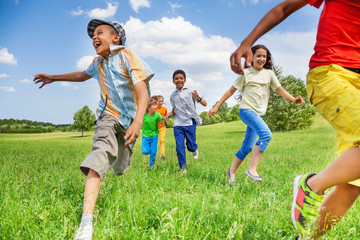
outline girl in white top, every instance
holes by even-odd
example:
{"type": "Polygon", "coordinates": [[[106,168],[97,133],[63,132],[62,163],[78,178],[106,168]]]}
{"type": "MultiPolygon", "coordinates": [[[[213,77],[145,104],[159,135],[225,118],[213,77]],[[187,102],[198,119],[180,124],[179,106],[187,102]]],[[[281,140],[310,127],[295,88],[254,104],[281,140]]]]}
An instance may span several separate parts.
{"type": "Polygon", "coordinates": [[[271,92],[275,89],[279,95],[297,104],[302,104],[304,101],[301,96],[295,98],[283,88],[281,86],[273,70],[273,65],[270,51],[264,45],[256,45],[252,47],[253,59],[251,67],[244,70],[244,75],[240,75],[235,82],[225,93],[213,108],[210,109],[209,114],[210,118],[215,115],[221,104],[234,94],[236,90],[241,91],[242,97],[240,104],[239,114],[241,119],[247,126],[246,135],[240,150],[235,155],[236,157],[231,167],[227,171],[230,185],[235,183],[235,172],[245,158],[252,150],[257,137],[260,137],[256,143],[249,167],[244,173],[254,181],[262,182],[262,178],[258,174],[256,170],[259,161],[261,157],[272,137],[271,131],[263,119],[266,112],[267,107],[271,92]]]}

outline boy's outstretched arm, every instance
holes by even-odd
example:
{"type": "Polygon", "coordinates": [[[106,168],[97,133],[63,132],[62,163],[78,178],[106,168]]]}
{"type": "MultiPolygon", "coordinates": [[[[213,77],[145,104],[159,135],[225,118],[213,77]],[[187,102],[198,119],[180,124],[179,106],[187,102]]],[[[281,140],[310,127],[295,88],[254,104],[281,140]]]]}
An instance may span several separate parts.
{"type": "Polygon", "coordinates": [[[279,95],[293,102],[294,103],[299,104],[303,104],[304,102],[303,98],[300,96],[299,96],[295,98],[288,92],[282,87],[278,87],[276,90],[279,95]]]}
{"type": "Polygon", "coordinates": [[[237,89],[233,86],[231,86],[224,94],[218,102],[217,102],[215,106],[210,109],[208,115],[209,113],[209,118],[213,117],[216,113],[218,110],[218,109],[221,105],[222,104],[230,97],[234,94],[237,89]]]}
{"type": "Polygon", "coordinates": [[[135,84],[135,90],[137,98],[137,109],[135,117],[133,121],[129,127],[126,131],[124,138],[126,140],[125,146],[126,146],[134,142],[139,135],[141,127],[142,127],[143,120],[146,110],[148,104],[149,98],[148,90],[145,81],[142,81],[135,84]]]}
{"type": "Polygon", "coordinates": [[[294,12],[305,6],[308,3],[304,0],[285,0],[285,1],[276,6],[267,13],[260,21],[257,25],[245,39],[241,43],[238,49],[231,55],[230,60],[231,68],[235,73],[240,74],[244,74],[243,69],[241,65],[241,57],[245,58],[245,62],[246,66],[250,67],[252,60],[252,55],[251,48],[258,38],[262,36],[285,19],[294,12]]]}
{"type": "Polygon", "coordinates": [[[65,81],[78,82],[82,82],[87,80],[91,78],[90,74],[89,76],[85,71],[81,72],[74,72],[65,74],[53,75],[38,73],[34,75],[34,79],[33,80],[35,83],[36,84],[40,82],[43,84],[38,88],[41,88],[47,84],[49,84],[55,81],[65,81]]]}

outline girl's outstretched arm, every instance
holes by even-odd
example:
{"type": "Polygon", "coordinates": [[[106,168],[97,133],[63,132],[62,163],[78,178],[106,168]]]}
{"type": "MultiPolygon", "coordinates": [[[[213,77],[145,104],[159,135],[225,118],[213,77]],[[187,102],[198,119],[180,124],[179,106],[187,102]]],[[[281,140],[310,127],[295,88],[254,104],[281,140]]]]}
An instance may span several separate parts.
{"type": "Polygon", "coordinates": [[[299,96],[295,98],[288,92],[282,87],[278,87],[276,90],[279,95],[297,104],[303,104],[304,102],[303,98],[300,96],[299,96]]]}
{"type": "Polygon", "coordinates": [[[221,105],[222,104],[230,97],[234,94],[237,89],[233,86],[231,86],[224,94],[221,98],[216,104],[216,105],[209,110],[209,118],[213,117],[216,113],[218,110],[218,109],[221,105]]]}

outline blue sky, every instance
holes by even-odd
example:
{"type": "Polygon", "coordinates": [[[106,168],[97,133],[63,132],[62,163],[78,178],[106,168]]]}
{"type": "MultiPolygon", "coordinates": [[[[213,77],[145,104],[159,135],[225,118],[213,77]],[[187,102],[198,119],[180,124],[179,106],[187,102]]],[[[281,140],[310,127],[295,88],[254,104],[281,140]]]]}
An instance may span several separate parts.
{"type": "MultiPolygon", "coordinates": [[[[126,0],[116,1],[94,0],[0,0],[0,102],[0,119],[6,118],[23,119],[61,124],[73,123],[73,114],[87,104],[94,113],[99,100],[98,82],[94,78],[82,83],[55,82],[40,89],[32,82],[34,74],[39,73],[58,74],[85,70],[88,65],[96,54],[86,30],[88,22],[94,18],[110,21],[118,21],[123,24],[127,35],[126,47],[134,51],[146,61],[156,74],[150,83],[152,94],[162,94],[165,98],[166,107],[170,110],[169,96],[175,88],[172,82],[172,72],[181,68],[187,72],[187,86],[198,91],[208,101],[208,107],[198,106],[198,113],[209,109],[233,83],[237,75],[231,72],[229,64],[229,57],[243,39],[266,13],[281,1],[263,0],[209,0],[205,1],[191,0],[126,0]]],[[[283,67],[283,73],[305,79],[308,68],[308,61],[312,53],[320,10],[310,6],[306,6],[263,37],[258,42],[266,45],[272,53],[275,63],[283,67]]],[[[236,100],[232,98],[226,102],[230,105],[236,104],[236,100]]]]}

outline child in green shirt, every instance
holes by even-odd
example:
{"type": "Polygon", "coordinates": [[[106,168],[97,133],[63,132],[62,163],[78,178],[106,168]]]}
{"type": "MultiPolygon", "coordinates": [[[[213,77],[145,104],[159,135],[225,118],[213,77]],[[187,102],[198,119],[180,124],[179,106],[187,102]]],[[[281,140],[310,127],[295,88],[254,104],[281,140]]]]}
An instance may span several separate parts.
{"type": "Polygon", "coordinates": [[[160,113],[156,112],[157,106],[157,101],[153,98],[152,98],[149,103],[145,114],[143,119],[142,134],[142,153],[145,155],[150,154],[149,168],[150,167],[154,167],[157,152],[158,134],[159,134],[158,123],[161,122],[165,124],[166,125],[167,124],[165,120],[161,115],[160,113]]]}

